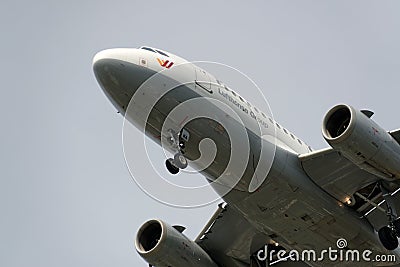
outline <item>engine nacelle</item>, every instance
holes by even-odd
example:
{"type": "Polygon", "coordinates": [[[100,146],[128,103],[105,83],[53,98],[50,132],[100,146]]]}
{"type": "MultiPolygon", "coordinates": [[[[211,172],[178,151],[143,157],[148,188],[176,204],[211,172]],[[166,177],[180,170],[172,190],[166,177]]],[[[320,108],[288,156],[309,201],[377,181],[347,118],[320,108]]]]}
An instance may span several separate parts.
{"type": "Polygon", "coordinates": [[[330,110],[324,118],[322,130],[324,138],[333,148],[362,169],[380,177],[386,179],[400,178],[400,146],[388,132],[383,129],[369,117],[374,113],[366,111],[359,111],[348,105],[337,105],[330,110]]]}
{"type": "Polygon", "coordinates": [[[188,238],[173,227],[159,220],[150,220],[143,225],[139,230],[135,242],[136,250],[150,265],[158,267],[182,267],[187,266],[210,267],[218,267],[204,250],[196,243],[188,238]]]}

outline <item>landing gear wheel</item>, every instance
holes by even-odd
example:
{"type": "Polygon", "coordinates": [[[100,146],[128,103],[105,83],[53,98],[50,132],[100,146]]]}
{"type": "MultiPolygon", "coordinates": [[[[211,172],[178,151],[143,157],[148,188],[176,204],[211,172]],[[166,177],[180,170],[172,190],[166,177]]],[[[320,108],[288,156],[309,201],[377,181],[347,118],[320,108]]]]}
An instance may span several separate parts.
{"type": "Polygon", "coordinates": [[[175,175],[179,173],[179,168],[174,164],[174,160],[172,158],[168,158],[170,159],[167,159],[165,163],[166,165],[167,170],[172,174],[175,175]]]}
{"type": "Polygon", "coordinates": [[[185,169],[188,165],[187,159],[180,153],[176,153],[178,154],[175,154],[174,159],[174,163],[177,167],[181,169],[185,169]]]}
{"type": "Polygon", "coordinates": [[[386,227],[382,227],[378,232],[379,238],[383,246],[388,250],[393,250],[397,248],[399,244],[395,231],[388,226],[384,226],[386,227]]]}

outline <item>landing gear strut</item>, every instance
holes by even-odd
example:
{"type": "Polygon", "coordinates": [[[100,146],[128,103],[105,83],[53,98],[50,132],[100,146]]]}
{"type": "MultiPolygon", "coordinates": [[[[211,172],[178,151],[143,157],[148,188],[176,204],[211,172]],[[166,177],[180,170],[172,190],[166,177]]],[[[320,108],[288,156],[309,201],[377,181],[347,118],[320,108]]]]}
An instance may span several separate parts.
{"type": "Polygon", "coordinates": [[[390,225],[382,227],[378,232],[378,235],[381,242],[384,247],[388,250],[395,250],[399,245],[398,237],[400,237],[400,218],[397,218],[397,213],[394,207],[395,207],[391,195],[381,183],[380,188],[386,203],[388,220],[390,225]]]}

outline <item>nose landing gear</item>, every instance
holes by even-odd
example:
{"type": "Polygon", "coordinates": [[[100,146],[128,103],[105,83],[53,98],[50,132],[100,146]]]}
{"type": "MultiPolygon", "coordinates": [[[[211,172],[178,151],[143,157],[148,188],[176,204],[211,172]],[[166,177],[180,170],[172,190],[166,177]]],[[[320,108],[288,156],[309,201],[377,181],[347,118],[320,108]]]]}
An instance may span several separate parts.
{"type": "Polygon", "coordinates": [[[182,133],[176,134],[171,128],[168,132],[170,133],[170,141],[173,148],[178,151],[174,156],[175,157],[167,159],[165,163],[166,165],[167,170],[172,174],[178,174],[180,169],[184,169],[188,166],[188,162],[182,151],[183,150],[185,146],[184,142],[180,142],[179,140],[180,134],[181,136],[183,132],[183,139],[187,141],[188,139],[188,132],[184,129],[183,128],[182,133]]]}
{"type": "Polygon", "coordinates": [[[185,169],[188,165],[187,159],[180,153],[176,153],[173,159],[171,158],[167,159],[165,163],[166,165],[167,170],[172,174],[178,174],[180,169],[185,169]]]}

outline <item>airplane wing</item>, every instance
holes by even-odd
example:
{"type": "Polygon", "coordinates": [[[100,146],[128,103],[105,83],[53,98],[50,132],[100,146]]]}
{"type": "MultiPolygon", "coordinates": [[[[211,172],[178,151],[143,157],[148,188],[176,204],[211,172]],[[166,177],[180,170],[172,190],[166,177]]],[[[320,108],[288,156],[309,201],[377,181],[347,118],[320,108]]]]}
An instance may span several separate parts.
{"type": "MultiPolygon", "coordinates": [[[[196,240],[196,241],[217,263],[221,264],[222,263],[234,267],[246,267],[250,266],[251,245],[252,241],[259,233],[241,216],[233,209],[221,203],[214,215],[196,240]]],[[[264,244],[260,244],[257,249],[261,248],[265,243],[268,237],[264,236],[264,244]]]]}
{"type": "MultiPolygon", "coordinates": [[[[338,152],[331,148],[327,148],[298,156],[304,170],[311,179],[333,197],[342,202],[348,204],[362,216],[367,217],[375,229],[380,229],[382,226],[387,225],[386,209],[382,194],[379,189],[377,183],[381,178],[361,169],[345,158],[338,152]]],[[[399,187],[399,183],[388,183],[389,190],[392,194],[392,198],[396,208],[400,213],[400,194],[397,194],[399,187]]],[[[396,141],[400,143],[400,129],[389,132],[396,141]]]]}
{"type": "MultiPolygon", "coordinates": [[[[213,259],[219,266],[240,267],[258,267],[258,264],[250,262],[250,256],[254,254],[260,249],[264,247],[270,240],[270,237],[265,233],[258,231],[248,223],[244,217],[236,212],[233,208],[222,203],[198,237],[196,241],[213,259]]],[[[300,262],[293,263],[289,262],[275,264],[278,267],[293,266],[306,267],[310,265],[300,262]]]]}
{"type": "Polygon", "coordinates": [[[302,166],[307,175],[318,185],[335,198],[345,203],[359,190],[381,179],[361,169],[331,148],[320,150],[309,153],[300,155],[299,156],[302,166]]]}

